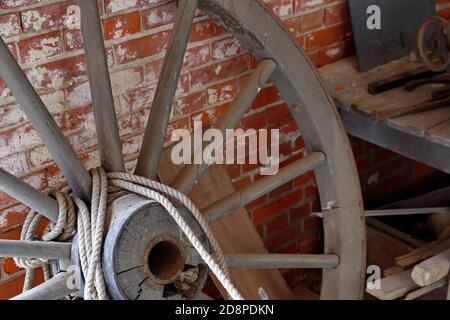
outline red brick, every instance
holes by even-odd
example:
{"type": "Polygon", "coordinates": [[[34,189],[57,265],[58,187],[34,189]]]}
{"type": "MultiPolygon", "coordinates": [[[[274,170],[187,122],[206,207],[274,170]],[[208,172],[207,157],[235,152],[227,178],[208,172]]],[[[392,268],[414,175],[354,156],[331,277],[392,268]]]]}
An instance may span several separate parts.
{"type": "Polygon", "coordinates": [[[69,6],[76,4],[76,1],[72,0],[59,3],[35,8],[21,12],[22,22],[24,32],[29,32],[45,30],[56,27],[63,27],[65,20],[70,14],[69,6]]]}
{"type": "Polygon", "coordinates": [[[165,47],[166,46],[169,34],[168,32],[162,32],[157,34],[147,36],[140,38],[130,40],[114,46],[117,59],[117,62],[120,64],[128,63],[132,61],[144,58],[153,56],[162,52],[165,47]]]}
{"type": "Polygon", "coordinates": [[[255,223],[259,223],[271,216],[272,214],[288,208],[296,203],[300,203],[303,193],[300,189],[285,195],[271,203],[255,210],[253,214],[253,220],[255,223]]]}
{"type": "Polygon", "coordinates": [[[306,49],[309,50],[316,49],[325,46],[330,45],[336,42],[343,40],[351,35],[351,22],[347,22],[330,27],[325,28],[311,33],[306,36],[306,49]]]}
{"type": "Polygon", "coordinates": [[[281,96],[276,87],[272,85],[261,90],[257,97],[254,101],[252,105],[252,108],[256,109],[261,108],[280,101],[281,100],[281,96]]]}
{"type": "Polygon", "coordinates": [[[289,214],[289,222],[291,223],[296,222],[311,214],[311,208],[309,204],[305,204],[298,207],[290,209],[289,214]]]}
{"type": "Polygon", "coordinates": [[[16,8],[29,5],[36,4],[42,1],[43,0],[10,0],[6,1],[1,1],[0,4],[0,9],[7,9],[16,8]]]}
{"type": "Polygon", "coordinates": [[[208,98],[208,104],[213,105],[218,103],[222,103],[226,101],[229,101],[235,98],[238,92],[238,80],[231,80],[210,86],[207,90],[208,98]]]}
{"type": "Polygon", "coordinates": [[[245,52],[245,48],[243,47],[241,43],[234,38],[229,38],[217,41],[212,44],[212,55],[214,60],[223,60],[223,59],[238,55],[244,52],[245,52]]]}
{"type": "Polygon", "coordinates": [[[18,273],[21,269],[17,267],[17,266],[12,258],[6,258],[3,263],[3,270],[6,274],[11,275],[18,273]]]}
{"type": "Polygon", "coordinates": [[[81,31],[77,29],[72,29],[74,30],[65,30],[63,31],[63,35],[64,49],[67,51],[71,51],[78,50],[83,48],[83,40],[82,36],[81,31]]]}
{"type": "Polygon", "coordinates": [[[292,119],[292,117],[289,109],[287,105],[283,103],[269,108],[268,111],[268,115],[269,125],[271,128],[275,128],[281,125],[282,123],[292,119]]]}
{"type": "Polygon", "coordinates": [[[23,63],[29,63],[34,62],[58,55],[63,52],[63,45],[61,42],[61,36],[59,31],[54,31],[52,32],[33,37],[28,38],[20,41],[18,45],[19,47],[20,58],[23,63]]]}
{"type": "Polygon", "coordinates": [[[193,24],[190,36],[190,42],[195,42],[204,40],[209,38],[216,37],[222,35],[226,33],[226,30],[221,26],[212,20],[206,20],[208,21],[203,21],[197,22],[193,24]]]}
{"type": "Polygon", "coordinates": [[[31,69],[24,70],[33,85],[37,88],[52,88],[54,89],[64,87],[75,78],[85,74],[87,69],[85,58],[84,56],[76,56],[48,63],[31,69]]]}
{"type": "Polygon", "coordinates": [[[141,17],[140,12],[137,11],[129,13],[110,18],[103,21],[104,34],[105,40],[117,39],[125,37],[129,35],[135,34],[141,31],[141,17]]]}
{"type": "Polygon", "coordinates": [[[249,61],[248,56],[241,56],[235,58],[204,67],[199,68],[190,72],[191,80],[191,87],[195,89],[208,85],[215,81],[232,77],[235,77],[247,71],[249,67],[249,61]]]}
{"type": "Polygon", "coordinates": [[[280,214],[273,219],[269,221],[264,224],[266,229],[266,236],[269,236],[275,232],[277,232],[284,229],[288,223],[288,214],[289,213],[285,212],[280,214]]]}
{"type": "Polygon", "coordinates": [[[142,17],[143,25],[144,29],[150,29],[154,28],[171,23],[174,21],[176,13],[176,7],[175,2],[170,2],[172,3],[167,4],[154,8],[152,8],[142,11],[142,17]]]}
{"type": "MultiPolygon", "coordinates": [[[[21,31],[19,15],[16,13],[12,13],[8,14],[0,15],[0,36],[4,39],[10,38],[19,35],[21,31]]],[[[1,9],[1,5],[0,3],[0,7],[1,9]]]]}
{"type": "Polygon", "coordinates": [[[349,11],[348,4],[347,2],[343,2],[338,4],[334,6],[328,7],[325,10],[325,14],[324,19],[325,25],[330,25],[340,23],[350,19],[350,15],[349,11]]]}
{"type": "Polygon", "coordinates": [[[317,29],[322,27],[324,20],[324,12],[323,10],[319,10],[308,14],[302,15],[300,18],[299,31],[302,32],[306,32],[317,29]]]}
{"type": "Polygon", "coordinates": [[[202,45],[204,46],[200,46],[188,49],[185,54],[183,66],[183,68],[188,69],[190,69],[198,67],[206,64],[210,62],[211,60],[211,54],[209,45],[202,45]]]}
{"type": "Polygon", "coordinates": [[[178,98],[175,102],[174,109],[174,115],[179,116],[185,114],[190,114],[198,111],[206,106],[207,102],[207,95],[205,91],[200,91],[202,92],[197,92],[190,95],[178,98]]]}
{"type": "MultiPolygon", "coordinates": [[[[0,300],[7,300],[21,293],[22,291],[24,280],[24,275],[20,275],[22,276],[15,277],[3,283],[0,283],[0,300]]],[[[43,276],[42,270],[40,268],[36,273],[34,282],[34,286],[36,286],[40,284],[44,281],[43,276]]]]}

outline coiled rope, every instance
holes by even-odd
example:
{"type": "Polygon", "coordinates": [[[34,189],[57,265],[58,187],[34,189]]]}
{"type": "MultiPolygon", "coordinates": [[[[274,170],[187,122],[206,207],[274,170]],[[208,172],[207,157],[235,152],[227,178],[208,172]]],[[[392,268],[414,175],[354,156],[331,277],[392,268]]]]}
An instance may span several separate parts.
{"type": "MultiPolygon", "coordinates": [[[[124,173],[106,173],[103,168],[91,169],[92,181],[92,195],[90,211],[85,203],[74,195],[59,192],[54,194],[59,206],[58,222],[47,226],[41,239],[43,241],[65,241],[78,232],[78,247],[82,271],[85,281],[84,296],[85,300],[104,300],[108,299],[102,268],[102,253],[104,236],[105,220],[108,198],[118,191],[125,191],[134,193],[156,201],[165,208],[177,224],[233,300],[243,300],[242,296],[231,281],[223,253],[208,224],[198,209],[188,197],[174,189],[155,181],[124,173]],[[178,201],[187,208],[198,222],[210,243],[215,256],[211,255],[171,201],[178,201]]],[[[45,280],[49,279],[50,275],[48,261],[36,258],[30,259],[16,258],[15,262],[20,267],[26,269],[26,275],[24,285],[24,291],[30,290],[34,279],[34,268],[43,267],[45,280]]],[[[21,240],[36,240],[36,230],[42,218],[38,213],[32,211],[25,220],[21,234],[21,240]]]]}

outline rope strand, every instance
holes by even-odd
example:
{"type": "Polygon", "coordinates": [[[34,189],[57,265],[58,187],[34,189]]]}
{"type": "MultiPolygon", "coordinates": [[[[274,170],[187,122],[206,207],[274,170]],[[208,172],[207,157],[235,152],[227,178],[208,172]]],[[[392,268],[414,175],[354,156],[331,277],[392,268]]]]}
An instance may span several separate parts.
{"type": "MultiPolygon", "coordinates": [[[[65,241],[74,235],[76,226],[78,234],[78,247],[82,270],[85,280],[84,296],[85,300],[104,300],[108,299],[102,268],[102,254],[106,213],[109,195],[114,198],[113,192],[128,191],[151,199],[162,205],[171,216],[233,300],[243,300],[242,296],[231,281],[223,253],[208,224],[198,209],[188,197],[174,189],[155,181],[124,173],[106,173],[102,167],[90,171],[93,180],[91,206],[90,211],[85,203],[74,195],[59,192],[54,195],[59,205],[59,214],[57,223],[47,226],[41,241],[52,241],[56,239],[65,241]],[[199,239],[172,202],[174,200],[180,202],[190,211],[201,227],[211,245],[214,256],[210,254],[208,250],[199,239]]],[[[34,279],[34,269],[43,267],[48,276],[48,261],[35,258],[31,259],[17,258],[15,261],[18,266],[26,269],[26,278],[23,291],[30,290],[34,279]]],[[[42,216],[33,211],[26,218],[21,234],[21,240],[36,240],[36,230],[42,216]]]]}

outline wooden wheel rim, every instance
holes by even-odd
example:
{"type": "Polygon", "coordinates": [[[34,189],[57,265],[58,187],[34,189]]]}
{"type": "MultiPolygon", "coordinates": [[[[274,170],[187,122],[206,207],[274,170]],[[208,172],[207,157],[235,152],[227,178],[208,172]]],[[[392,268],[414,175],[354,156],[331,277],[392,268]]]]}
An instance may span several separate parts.
{"type": "MultiPolygon", "coordinates": [[[[325,153],[326,161],[319,166],[315,170],[324,216],[324,254],[335,254],[339,256],[339,265],[334,269],[324,270],[321,297],[325,299],[358,299],[362,297],[365,274],[365,226],[362,200],[357,172],[348,138],[331,99],[324,90],[319,76],[300,47],[282,25],[281,21],[265,7],[260,0],[200,0],[198,4],[200,9],[226,27],[258,60],[270,59],[276,62],[277,67],[271,78],[288,105],[295,121],[302,132],[308,151],[325,153]]],[[[85,171],[81,170],[73,152],[58,132],[53,121],[39,103],[40,99],[23,77],[15,77],[17,67],[5,45],[1,49],[0,54],[8,58],[5,69],[0,71],[21,105],[28,105],[28,109],[24,110],[30,120],[42,137],[47,137],[51,131],[53,140],[47,142],[51,153],[71,184],[73,189],[83,198],[89,198],[90,183],[85,171]],[[22,87],[27,87],[26,94],[20,94],[22,87]],[[71,167],[77,167],[76,174],[72,171],[71,167]],[[65,150],[61,156],[61,150],[65,150]]],[[[1,189],[14,195],[26,204],[32,203],[34,193],[25,195],[15,193],[18,187],[27,187],[15,180],[4,172],[0,172],[0,176],[4,179],[1,189]]],[[[118,136],[117,127],[105,128],[104,119],[100,119],[104,112],[96,112],[97,131],[101,138],[118,136]]],[[[124,164],[115,153],[115,161],[103,161],[115,170],[120,171],[124,164]]],[[[92,13],[97,9],[94,1],[79,1],[92,13]]],[[[102,83],[101,90],[108,99],[110,84],[102,83]]],[[[47,207],[54,206],[49,199],[42,195],[35,196],[47,203],[47,207]]],[[[99,24],[99,17],[90,16],[91,20],[99,24]]],[[[99,101],[102,93],[97,96],[93,92],[93,100],[99,101]]],[[[92,42],[99,44],[94,32],[92,42]]],[[[101,68],[105,69],[105,65],[95,61],[101,68]]],[[[191,2],[186,2],[184,9],[190,6],[191,2]]],[[[106,150],[105,155],[115,152],[106,150]]],[[[106,149],[104,145],[98,149],[106,149]]],[[[179,37],[186,37],[185,33],[179,37]]]]}
{"type": "Polygon", "coordinates": [[[334,104],[323,88],[320,78],[303,51],[282,25],[281,21],[264,6],[261,1],[247,0],[228,1],[224,0],[200,1],[200,6],[203,11],[225,26],[254,54],[257,59],[273,58],[280,66],[271,78],[289,106],[294,119],[301,130],[309,150],[322,150],[327,156],[327,164],[315,172],[323,208],[332,209],[324,218],[325,253],[337,253],[340,257],[339,268],[324,271],[322,291],[321,295],[323,299],[357,299],[362,297],[365,274],[365,224],[359,182],[350,144],[334,104]]]}

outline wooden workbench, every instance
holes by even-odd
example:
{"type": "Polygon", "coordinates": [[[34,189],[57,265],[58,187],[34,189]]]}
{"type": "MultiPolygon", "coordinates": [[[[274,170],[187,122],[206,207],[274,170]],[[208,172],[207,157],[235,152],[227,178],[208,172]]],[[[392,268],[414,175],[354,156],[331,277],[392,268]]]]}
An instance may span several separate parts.
{"type": "Polygon", "coordinates": [[[410,106],[428,100],[432,90],[442,85],[425,85],[412,92],[406,92],[402,87],[376,95],[369,94],[367,89],[370,82],[387,78],[400,73],[417,69],[420,65],[410,62],[409,58],[401,59],[363,73],[357,71],[355,57],[350,57],[321,68],[320,72],[329,91],[335,100],[349,134],[391,150],[418,161],[429,165],[450,174],[450,106],[448,107],[382,121],[375,121],[376,115],[380,112],[404,106],[410,106]]]}

